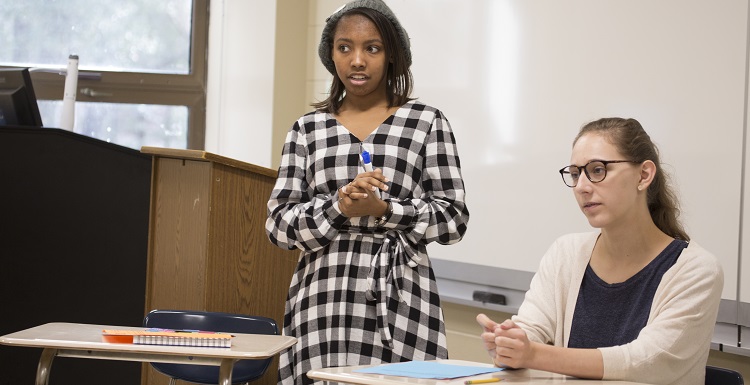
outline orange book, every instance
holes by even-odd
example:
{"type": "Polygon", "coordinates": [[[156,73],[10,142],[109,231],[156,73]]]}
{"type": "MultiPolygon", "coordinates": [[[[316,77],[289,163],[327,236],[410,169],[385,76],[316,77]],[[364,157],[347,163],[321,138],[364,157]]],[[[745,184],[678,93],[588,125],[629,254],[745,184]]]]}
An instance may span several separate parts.
{"type": "Polygon", "coordinates": [[[228,333],[193,330],[183,330],[152,328],[141,330],[122,330],[106,329],[102,331],[102,337],[105,342],[116,343],[127,343],[153,345],[183,346],[200,347],[221,347],[226,348],[231,347],[231,340],[234,336],[228,333]]]}

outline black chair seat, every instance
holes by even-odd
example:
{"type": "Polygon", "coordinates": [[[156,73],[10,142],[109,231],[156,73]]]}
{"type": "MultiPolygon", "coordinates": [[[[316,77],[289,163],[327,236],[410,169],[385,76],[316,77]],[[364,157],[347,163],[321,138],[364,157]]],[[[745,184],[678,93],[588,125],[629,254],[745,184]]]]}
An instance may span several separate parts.
{"type": "Polygon", "coordinates": [[[707,366],[706,369],[705,385],[744,385],[743,376],[738,372],[730,369],[711,366],[707,366]]]}
{"type": "MultiPolygon", "coordinates": [[[[153,310],[144,318],[144,327],[174,329],[186,329],[233,333],[279,335],[278,329],[275,321],[270,318],[218,312],[167,310],[153,310]]],[[[171,378],[199,384],[217,384],[219,380],[219,366],[179,364],[151,363],[153,368],[171,378]]],[[[258,379],[263,375],[272,361],[272,358],[255,360],[240,360],[235,363],[232,372],[232,384],[244,383],[258,379]]]]}

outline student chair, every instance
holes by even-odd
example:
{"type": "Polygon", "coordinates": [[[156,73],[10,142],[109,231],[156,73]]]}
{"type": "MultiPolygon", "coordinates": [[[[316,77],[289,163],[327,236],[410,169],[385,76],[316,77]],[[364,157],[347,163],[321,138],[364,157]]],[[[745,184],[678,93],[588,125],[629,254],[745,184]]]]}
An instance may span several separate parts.
{"type": "MultiPolygon", "coordinates": [[[[215,312],[169,310],[153,310],[145,317],[143,326],[148,327],[174,329],[186,329],[249,334],[279,334],[276,322],[272,319],[258,316],[254,317],[237,314],[215,312]]],[[[219,380],[219,366],[155,363],[150,363],[155,370],[170,377],[170,385],[174,385],[176,379],[201,384],[217,384],[219,380]]],[[[232,372],[232,384],[246,383],[259,378],[265,373],[273,358],[255,360],[240,360],[235,363],[232,372]]]]}
{"type": "Polygon", "coordinates": [[[738,372],[730,369],[711,366],[707,366],[706,368],[705,385],[744,385],[743,376],[738,372]]]}

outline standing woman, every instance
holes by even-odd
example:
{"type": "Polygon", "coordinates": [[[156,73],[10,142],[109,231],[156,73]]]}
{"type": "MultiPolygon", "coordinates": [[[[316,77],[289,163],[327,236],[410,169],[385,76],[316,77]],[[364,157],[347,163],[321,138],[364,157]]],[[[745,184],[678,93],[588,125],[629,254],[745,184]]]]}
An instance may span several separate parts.
{"type": "Polygon", "coordinates": [[[706,364],[723,286],[723,271],[716,258],[688,237],[678,220],[678,205],[661,165],[656,147],[638,121],[632,119],[604,118],[585,125],[574,140],[571,164],[559,170],[566,185],[572,188],[579,207],[592,226],[600,231],[567,235],[559,238],[545,254],[517,315],[499,324],[480,313],[476,319],[484,329],[482,336],[485,346],[497,366],[539,369],[589,379],[623,380],[656,384],[703,385],[706,364]]]}
{"type": "Polygon", "coordinates": [[[426,250],[427,243],[454,244],[463,238],[469,219],[456,144],[449,123],[441,111],[411,99],[411,55],[409,37],[391,10],[381,0],[357,0],[345,5],[326,20],[319,47],[320,58],[333,77],[329,97],[295,123],[286,137],[278,178],[268,204],[267,234],[273,243],[284,248],[301,250],[299,263],[291,282],[285,309],[284,334],[298,338],[298,343],[280,356],[280,384],[309,384],[306,372],[315,368],[447,358],[444,322],[434,275],[426,250]],[[365,165],[362,154],[368,152],[372,164],[365,165]]]}

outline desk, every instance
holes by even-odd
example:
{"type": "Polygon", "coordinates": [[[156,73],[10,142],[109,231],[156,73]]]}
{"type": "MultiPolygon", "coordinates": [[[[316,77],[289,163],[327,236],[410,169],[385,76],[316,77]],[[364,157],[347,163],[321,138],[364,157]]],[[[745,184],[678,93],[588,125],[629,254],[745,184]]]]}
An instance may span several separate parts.
{"type": "Polygon", "coordinates": [[[0,344],[14,346],[43,348],[36,376],[36,385],[47,385],[53,357],[70,357],[127,361],[173,363],[220,366],[220,385],[231,385],[232,368],[235,362],[244,359],[264,359],[272,356],[296,343],[296,338],[277,335],[259,335],[235,333],[231,348],[207,348],[109,343],[102,341],[102,329],[120,329],[143,330],[143,327],[131,327],[67,323],[49,323],[0,337],[0,344]]]}
{"type": "MultiPolygon", "coordinates": [[[[533,384],[553,384],[580,385],[643,385],[645,384],[623,381],[606,381],[584,380],[548,372],[527,369],[517,370],[509,370],[493,373],[468,377],[463,377],[451,380],[443,380],[421,379],[373,374],[355,373],[354,370],[371,366],[351,366],[349,367],[342,367],[310,370],[307,374],[311,379],[327,381],[335,381],[352,384],[367,385],[408,385],[412,384],[427,385],[464,385],[464,381],[471,379],[480,379],[496,377],[504,379],[500,382],[492,383],[487,385],[502,385],[508,383],[533,384]]],[[[442,360],[448,364],[485,366],[489,367],[493,365],[457,360],[442,360]]]]}

